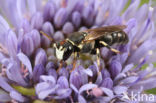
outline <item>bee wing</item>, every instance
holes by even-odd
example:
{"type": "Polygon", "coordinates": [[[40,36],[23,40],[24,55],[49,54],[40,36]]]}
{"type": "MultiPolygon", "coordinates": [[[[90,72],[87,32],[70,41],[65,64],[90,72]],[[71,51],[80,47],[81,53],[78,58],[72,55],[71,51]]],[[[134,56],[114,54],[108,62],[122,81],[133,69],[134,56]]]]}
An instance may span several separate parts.
{"type": "Polygon", "coordinates": [[[87,32],[85,33],[89,34],[85,37],[84,42],[91,41],[96,39],[108,33],[119,31],[121,31],[126,28],[126,25],[115,25],[113,26],[107,26],[93,29],[89,29],[83,32],[87,32]]]}

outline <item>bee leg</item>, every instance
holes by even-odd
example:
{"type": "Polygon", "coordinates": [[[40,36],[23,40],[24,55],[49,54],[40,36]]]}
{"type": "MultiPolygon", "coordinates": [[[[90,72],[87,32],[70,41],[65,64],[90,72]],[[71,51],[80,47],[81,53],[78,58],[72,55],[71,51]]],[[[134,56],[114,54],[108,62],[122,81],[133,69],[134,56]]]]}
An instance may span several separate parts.
{"type": "Polygon", "coordinates": [[[61,60],[60,63],[58,70],[57,68],[57,72],[58,74],[63,65],[63,60],[61,60]]]}
{"type": "Polygon", "coordinates": [[[76,52],[74,52],[74,58],[72,70],[71,69],[70,73],[74,70],[75,70],[77,58],[78,58],[78,53],[76,52]]]}
{"type": "MultiPolygon", "coordinates": [[[[97,60],[97,64],[99,68],[99,72],[101,71],[100,60],[100,49],[98,48],[96,48],[97,60]]],[[[98,74],[99,74],[100,73],[98,73],[98,74]]]]}
{"type": "Polygon", "coordinates": [[[116,53],[120,53],[121,52],[111,47],[106,43],[104,41],[100,41],[100,44],[104,45],[106,47],[111,50],[111,51],[116,53]]]}

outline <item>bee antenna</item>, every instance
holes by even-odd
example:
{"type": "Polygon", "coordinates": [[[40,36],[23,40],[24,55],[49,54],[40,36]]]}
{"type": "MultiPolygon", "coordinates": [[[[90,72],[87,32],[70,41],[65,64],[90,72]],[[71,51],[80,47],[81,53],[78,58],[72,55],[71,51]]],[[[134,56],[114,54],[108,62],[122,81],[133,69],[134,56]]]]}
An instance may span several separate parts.
{"type": "Polygon", "coordinates": [[[50,41],[54,41],[53,38],[52,38],[47,34],[42,31],[40,31],[41,34],[47,37],[50,41]]]}

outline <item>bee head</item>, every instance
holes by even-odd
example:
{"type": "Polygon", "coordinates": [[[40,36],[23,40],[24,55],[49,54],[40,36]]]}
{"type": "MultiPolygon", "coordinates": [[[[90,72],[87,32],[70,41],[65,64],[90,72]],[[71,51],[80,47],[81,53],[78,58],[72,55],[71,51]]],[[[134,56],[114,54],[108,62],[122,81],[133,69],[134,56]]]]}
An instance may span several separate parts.
{"type": "Polygon", "coordinates": [[[66,43],[62,45],[60,44],[62,43],[55,43],[54,46],[55,50],[55,54],[58,60],[64,60],[64,61],[68,59],[72,53],[73,51],[73,46],[66,43]]]}

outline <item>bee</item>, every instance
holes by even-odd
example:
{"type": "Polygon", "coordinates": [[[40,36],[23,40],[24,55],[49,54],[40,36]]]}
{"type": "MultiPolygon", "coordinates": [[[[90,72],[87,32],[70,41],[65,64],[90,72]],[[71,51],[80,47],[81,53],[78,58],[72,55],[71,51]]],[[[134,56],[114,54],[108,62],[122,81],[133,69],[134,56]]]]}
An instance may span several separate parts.
{"type": "MultiPolygon", "coordinates": [[[[75,66],[75,61],[77,60],[79,52],[80,53],[89,53],[92,55],[97,55],[97,64],[100,65],[100,48],[105,47],[112,51],[112,52],[119,53],[121,52],[111,47],[114,44],[124,44],[128,43],[128,38],[127,34],[123,31],[126,27],[126,25],[114,25],[112,26],[108,26],[91,29],[86,30],[84,31],[76,32],[72,33],[70,37],[60,42],[54,43],[53,46],[55,49],[55,54],[57,58],[61,61],[66,61],[74,52],[74,63],[73,63],[75,66]]],[[[47,37],[52,41],[54,40],[42,31],[40,32],[47,37]]]]}

